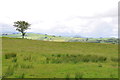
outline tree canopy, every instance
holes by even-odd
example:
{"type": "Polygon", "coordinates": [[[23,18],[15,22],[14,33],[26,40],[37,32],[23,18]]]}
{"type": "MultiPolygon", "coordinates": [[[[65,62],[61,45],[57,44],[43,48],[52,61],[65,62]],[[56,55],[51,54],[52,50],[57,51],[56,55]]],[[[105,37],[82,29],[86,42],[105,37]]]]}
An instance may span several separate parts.
{"type": "Polygon", "coordinates": [[[31,24],[27,23],[29,22],[22,21],[18,21],[13,23],[15,24],[12,26],[15,26],[17,31],[21,32],[22,33],[22,37],[23,39],[26,33],[25,31],[28,29],[31,29],[29,28],[31,24]]]}

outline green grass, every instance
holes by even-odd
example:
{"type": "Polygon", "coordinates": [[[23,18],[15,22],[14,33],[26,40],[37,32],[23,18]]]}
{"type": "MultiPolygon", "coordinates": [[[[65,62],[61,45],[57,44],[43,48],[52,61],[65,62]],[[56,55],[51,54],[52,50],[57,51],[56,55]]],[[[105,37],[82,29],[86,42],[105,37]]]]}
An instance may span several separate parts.
{"type": "Polygon", "coordinates": [[[118,62],[117,64],[118,58],[118,46],[115,44],[94,43],[90,43],[70,42],[54,42],[35,40],[22,39],[12,38],[2,38],[2,46],[3,44],[2,50],[3,54],[2,59],[3,63],[2,68],[3,66],[3,77],[12,78],[55,78],[53,77],[60,78],[118,78],[118,62]]]}

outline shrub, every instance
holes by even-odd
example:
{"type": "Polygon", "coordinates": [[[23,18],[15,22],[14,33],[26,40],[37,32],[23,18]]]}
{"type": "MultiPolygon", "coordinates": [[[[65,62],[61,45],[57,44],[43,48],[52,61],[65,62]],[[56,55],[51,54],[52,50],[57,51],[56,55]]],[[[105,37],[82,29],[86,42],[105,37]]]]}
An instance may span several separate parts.
{"type": "Polygon", "coordinates": [[[57,54],[57,57],[61,57],[61,54],[57,54]]]}
{"type": "Polygon", "coordinates": [[[49,60],[51,59],[47,58],[46,59],[46,63],[49,63],[49,60]]]}
{"type": "Polygon", "coordinates": [[[16,57],[18,55],[15,53],[5,53],[5,59],[8,59],[16,57]]]}
{"type": "Polygon", "coordinates": [[[69,55],[70,54],[66,54],[67,58],[69,55]]]}
{"type": "Polygon", "coordinates": [[[91,57],[91,62],[105,62],[107,59],[107,57],[94,55],[91,55],[90,59],[91,57]]]}
{"type": "Polygon", "coordinates": [[[53,53],[52,56],[55,56],[53,53]]]}
{"type": "Polygon", "coordinates": [[[107,58],[102,56],[101,55],[98,59],[99,62],[103,62],[107,60],[107,58]]]}
{"type": "Polygon", "coordinates": [[[86,56],[81,55],[81,59],[79,59],[83,62],[89,62],[91,57],[88,55],[84,55],[86,56]]]}

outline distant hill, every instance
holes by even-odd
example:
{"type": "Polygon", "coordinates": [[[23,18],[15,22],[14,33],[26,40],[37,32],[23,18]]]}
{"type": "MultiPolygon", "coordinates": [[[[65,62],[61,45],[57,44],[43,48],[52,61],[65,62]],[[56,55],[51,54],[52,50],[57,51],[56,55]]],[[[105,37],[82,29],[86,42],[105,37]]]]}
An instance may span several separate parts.
{"type": "MultiPolygon", "coordinates": [[[[68,40],[73,38],[69,37],[58,36],[52,35],[42,34],[32,33],[26,33],[25,38],[29,39],[38,40],[51,41],[68,41],[68,40]]],[[[4,37],[8,37],[17,38],[21,38],[21,34],[20,33],[6,34],[5,33],[0,36],[4,37]]]]}
{"type": "MultiPolygon", "coordinates": [[[[118,38],[85,38],[81,37],[83,38],[79,37],[66,37],[60,36],[50,35],[44,34],[30,33],[26,33],[25,38],[30,39],[37,40],[50,41],[65,42],[83,42],[98,43],[108,43],[117,44],[118,42],[118,38]]],[[[19,33],[11,33],[13,34],[8,33],[4,33],[0,35],[2,37],[8,37],[17,38],[21,38],[21,34],[19,33]]]]}

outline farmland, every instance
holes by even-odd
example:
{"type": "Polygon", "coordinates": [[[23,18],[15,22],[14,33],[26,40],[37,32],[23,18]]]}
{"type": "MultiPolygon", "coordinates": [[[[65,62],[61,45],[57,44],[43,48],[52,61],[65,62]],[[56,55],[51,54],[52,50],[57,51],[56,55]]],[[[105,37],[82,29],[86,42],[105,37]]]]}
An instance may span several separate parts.
{"type": "Polygon", "coordinates": [[[35,40],[25,39],[15,38],[11,38],[3,37],[2,40],[2,61],[3,65],[2,66],[3,70],[3,74],[2,76],[6,78],[55,78],[53,77],[60,78],[118,78],[118,45],[116,44],[96,43],[92,43],[72,42],[59,42],[49,41],[35,40]]]}
{"type": "MultiPolygon", "coordinates": [[[[78,36],[70,37],[61,36],[51,35],[46,34],[34,33],[26,33],[25,38],[35,40],[51,41],[62,42],[82,42],[97,43],[105,43],[118,44],[118,38],[110,37],[112,38],[101,38],[103,37],[97,38],[92,38],[88,37],[90,38],[85,37],[87,38],[78,36]]],[[[2,36],[5,37],[20,38],[21,38],[21,34],[19,33],[10,33],[12,34],[6,33],[4,33],[0,35],[2,38],[2,36]]]]}

